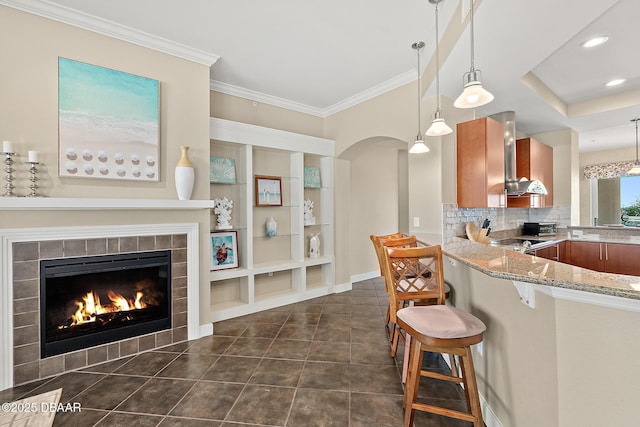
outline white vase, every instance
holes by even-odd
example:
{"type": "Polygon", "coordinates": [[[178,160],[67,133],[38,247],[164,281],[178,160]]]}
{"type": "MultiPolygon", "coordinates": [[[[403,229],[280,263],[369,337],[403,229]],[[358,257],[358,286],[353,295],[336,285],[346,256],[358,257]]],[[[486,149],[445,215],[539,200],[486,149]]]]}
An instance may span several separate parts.
{"type": "Polygon", "coordinates": [[[320,243],[319,234],[321,233],[311,234],[309,245],[309,257],[312,258],[318,258],[320,255],[320,243]]]}
{"type": "Polygon", "coordinates": [[[188,154],[189,146],[181,146],[180,148],[182,152],[181,157],[176,166],[175,171],[175,182],[177,194],[179,200],[189,200],[191,196],[194,184],[194,169],[192,164],[189,159],[188,154]]]}
{"type": "Polygon", "coordinates": [[[274,219],[272,215],[267,221],[266,224],[266,235],[270,237],[276,236],[277,234],[277,223],[275,219],[274,219]]]}

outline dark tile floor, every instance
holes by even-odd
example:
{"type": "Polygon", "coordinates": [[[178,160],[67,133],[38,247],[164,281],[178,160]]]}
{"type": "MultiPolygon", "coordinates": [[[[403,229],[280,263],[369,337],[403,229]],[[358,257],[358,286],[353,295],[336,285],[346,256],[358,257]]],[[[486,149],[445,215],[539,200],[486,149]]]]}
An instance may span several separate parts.
{"type": "MultiPolygon", "coordinates": [[[[400,378],[401,350],[395,360],[391,357],[383,323],[387,300],[381,278],[355,283],[352,291],[323,297],[214,324],[214,335],[84,369],[0,392],[0,402],[10,401],[63,387],[61,402],[81,403],[81,413],[57,413],[55,426],[213,426],[217,427],[246,426],[329,426],[362,427],[402,425],[403,409],[402,404],[403,390],[400,378]]],[[[464,394],[458,386],[444,382],[424,379],[420,389],[425,401],[465,411],[464,394]]],[[[415,426],[467,426],[471,424],[430,414],[418,413],[415,426]]],[[[433,355],[424,359],[431,368],[447,370],[440,356],[433,355]]]]}

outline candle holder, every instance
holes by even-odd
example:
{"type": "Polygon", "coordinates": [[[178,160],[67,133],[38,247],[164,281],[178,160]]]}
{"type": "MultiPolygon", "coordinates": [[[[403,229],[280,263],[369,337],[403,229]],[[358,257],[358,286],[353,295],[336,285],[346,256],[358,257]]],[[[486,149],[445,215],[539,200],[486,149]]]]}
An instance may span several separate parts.
{"type": "Polygon", "coordinates": [[[30,173],[30,183],[29,187],[31,191],[26,197],[38,197],[37,191],[38,187],[37,182],[38,178],[37,177],[37,166],[40,162],[27,161],[26,163],[30,165],[29,171],[30,173]]]}
{"type": "Polygon", "coordinates": [[[14,161],[12,157],[17,154],[13,152],[3,152],[1,153],[5,158],[4,162],[5,166],[5,180],[6,182],[4,188],[5,188],[5,192],[2,197],[14,197],[13,190],[15,187],[13,184],[14,179],[13,172],[14,172],[13,165],[14,161]]]}

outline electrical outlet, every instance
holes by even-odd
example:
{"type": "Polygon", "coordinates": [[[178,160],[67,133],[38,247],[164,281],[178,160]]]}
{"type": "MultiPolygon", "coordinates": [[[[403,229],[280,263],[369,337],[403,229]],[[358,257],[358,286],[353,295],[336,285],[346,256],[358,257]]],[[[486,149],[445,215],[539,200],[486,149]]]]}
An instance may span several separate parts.
{"type": "Polygon", "coordinates": [[[267,273],[268,277],[271,277],[275,274],[273,272],[269,272],[267,273]]]}
{"type": "Polygon", "coordinates": [[[517,220],[517,227],[519,228],[524,226],[525,220],[517,220]]]}
{"type": "Polygon", "coordinates": [[[418,217],[413,217],[413,227],[420,227],[420,218],[418,217]]]}

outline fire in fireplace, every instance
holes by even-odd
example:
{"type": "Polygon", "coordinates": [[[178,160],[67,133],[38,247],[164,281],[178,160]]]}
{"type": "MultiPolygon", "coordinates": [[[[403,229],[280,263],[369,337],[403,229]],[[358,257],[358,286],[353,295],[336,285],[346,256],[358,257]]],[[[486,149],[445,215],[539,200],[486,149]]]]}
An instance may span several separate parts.
{"type": "Polygon", "coordinates": [[[41,357],[46,357],[171,328],[171,251],[150,252],[45,260],[40,261],[41,343],[41,357]]]}

